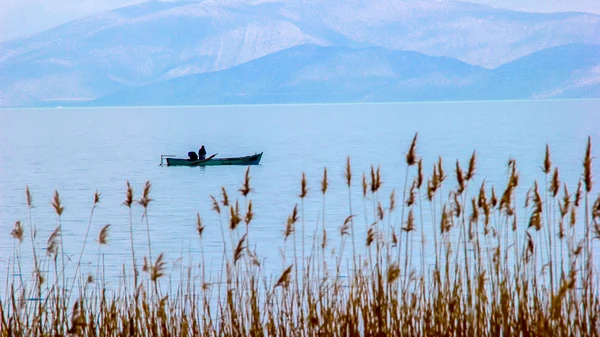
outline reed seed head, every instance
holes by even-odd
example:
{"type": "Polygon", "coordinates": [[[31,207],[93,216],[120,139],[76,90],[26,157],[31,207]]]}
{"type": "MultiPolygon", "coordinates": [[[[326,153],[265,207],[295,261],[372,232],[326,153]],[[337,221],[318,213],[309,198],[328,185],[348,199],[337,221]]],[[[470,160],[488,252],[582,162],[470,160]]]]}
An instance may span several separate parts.
{"type": "Polygon", "coordinates": [[[577,246],[573,250],[573,254],[576,256],[578,256],[582,253],[583,249],[583,240],[581,240],[577,246]]]}
{"type": "Polygon", "coordinates": [[[57,226],[50,236],[47,242],[47,250],[46,252],[47,256],[54,256],[54,258],[56,258],[58,250],[60,231],[60,226],[57,226]]]}
{"type": "Polygon", "coordinates": [[[423,170],[422,159],[419,159],[418,164],[418,172],[416,181],[417,185],[417,189],[420,189],[422,185],[424,177],[423,174],[423,170]]]}
{"type": "Polygon", "coordinates": [[[228,195],[227,191],[226,191],[225,187],[222,186],[221,188],[222,196],[222,204],[225,208],[226,207],[230,206],[228,195]]]}
{"type": "Polygon", "coordinates": [[[491,197],[490,201],[492,208],[495,208],[498,203],[498,200],[496,196],[494,187],[492,185],[491,193],[491,197]]]}
{"type": "Polygon", "coordinates": [[[445,180],[447,176],[446,177],[445,172],[443,168],[443,163],[442,158],[440,155],[438,158],[437,172],[438,174],[438,180],[440,184],[445,180]]]}
{"type": "Polygon", "coordinates": [[[378,164],[377,169],[376,171],[372,164],[371,167],[371,193],[375,193],[378,191],[381,186],[381,173],[379,165],[378,164]]]}
{"type": "Polygon", "coordinates": [[[515,164],[516,164],[516,160],[514,158],[510,157],[509,158],[507,162],[507,167],[508,169],[512,169],[515,164]]]}
{"type": "Polygon", "coordinates": [[[242,256],[243,252],[246,247],[245,248],[244,244],[246,240],[247,234],[244,234],[240,240],[239,241],[234,252],[234,264],[237,264],[237,262],[242,256]]]}
{"type": "Polygon", "coordinates": [[[384,217],[385,213],[385,212],[380,202],[378,200],[377,208],[377,212],[379,220],[382,221],[384,217]]]}
{"type": "Polygon", "coordinates": [[[600,223],[597,221],[595,221],[593,225],[593,239],[596,240],[600,240],[600,223]]]}
{"type": "Polygon", "coordinates": [[[343,224],[340,228],[340,233],[343,238],[344,235],[348,235],[350,234],[349,229],[350,231],[350,225],[354,215],[349,215],[345,220],[343,224]]]}
{"type": "Polygon", "coordinates": [[[461,169],[459,161],[457,159],[456,164],[456,168],[455,170],[457,182],[458,183],[457,192],[460,196],[464,190],[465,186],[465,181],[462,169],[461,169]]]}
{"type": "Polygon", "coordinates": [[[58,191],[56,190],[55,190],[52,202],[52,205],[57,215],[60,217],[64,210],[64,207],[62,207],[61,202],[58,191]]]}
{"type": "Polygon", "coordinates": [[[348,155],[346,163],[345,176],[346,182],[348,187],[352,186],[351,185],[352,175],[351,167],[350,158],[348,155]]]}
{"type": "Polygon", "coordinates": [[[141,206],[146,209],[147,208],[149,204],[153,199],[150,198],[149,195],[151,188],[151,183],[148,181],[145,182],[142,193],[142,198],[138,201],[141,206]]]}
{"type": "Polygon", "coordinates": [[[550,189],[550,191],[553,197],[556,197],[558,193],[560,186],[559,176],[558,172],[558,168],[557,166],[554,170],[552,177],[550,189]]]}
{"type": "Polygon", "coordinates": [[[371,165],[371,171],[370,169],[371,178],[370,189],[371,193],[374,193],[376,190],[376,181],[375,170],[373,165],[371,165]]]}
{"type": "Polygon", "coordinates": [[[25,192],[26,196],[26,200],[28,208],[32,208],[32,196],[29,188],[27,184],[26,186],[26,190],[25,192]]]}
{"type": "Polygon", "coordinates": [[[298,218],[297,204],[296,204],[290,216],[288,217],[284,233],[284,238],[286,241],[288,237],[295,232],[295,223],[297,222],[298,218]]]}
{"type": "Polygon", "coordinates": [[[98,204],[100,201],[100,193],[96,190],[95,194],[94,195],[94,206],[98,204]]]}
{"type": "Polygon", "coordinates": [[[371,191],[372,193],[376,193],[378,191],[382,184],[380,172],[380,168],[379,165],[375,171],[373,164],[372,166],[371,164],[371,191]]]}
{"type": "Polygon", "coordinates": [[[462,205],[459,199],[459,194],[457,193],[452,193],[453,197],[453,204],[452,204],[455,216],[455,217],[459,218],[461,216],[462,212],[462,205]]]}
{"type": "Polygon", "coordinates": [[[525,262],[527,262],[531,261],[531,258],[533,255],[535,247],[533,239],[531,235],[527,230],[526,233],[526,242],[524,258],[525,262]]]}
{"type": "Polygon", "coordinates": [[[199,212],[197,212],[196,227],[197,232],[200,238],[202,238],[202,235],[204,230],[204,226],[202,223],[202,221],[199,212]]]}
{"type": "Polygon", "coordinates": [[[576,223],[577,219],[577,213],[576,215],[577,208],[575,207],[571,207],[570,216],[570,225],[571,229],[576,223]]]}
{"type": "Polygon", "coordinates": [[[376,183],[377,189],[376,191],[381,187],[382,183],[380,171],[380,165],[378,165],[376,172],[376,183]]]}
{"type": "Polygon", "coordinates": [[[434,188],[434,184],[432,180],[428,179],[427,190],[427,198],[430,202],[433,200],[435,192],[434,188]]]}
{"type": "Polygon", "coordinates": [[[212,209],[218,214],[222,213],[218,202],[214,196],[212,195],[210,195],[210,197],[212,201],[213,206],[212,209]]]}
{"type": "Polygon", "coordinates": [[[365,173],[363,171],[362,180],[362,184],[363,198],[366,198],[367,192],[367,182],[365,173]]]}
{"type": "Polygon", "coordinates": [[[45,282],[45,278],[43,275],[43,274],[39,268],[37,269],[35,269],[33,273],[34,277],[34,278],[39,286],[40,286],[45,282]]]}
{"type": "Polygon", "coordinates": [[[127,188],[126,193],[126,198],[122,205],[124,205],[130,208],[133,202],[133,191],[129,181],[126,181],[127,188]]]}
{"type": "Polygon", "coordinates": [[[415,165],[417,161],[416,152],[416,143],[418,135],[418,132],[415,134],[410,146],[408,153],[406,155],[406,162],[408,166],[410,166],[415,165]]]}
{"type": "Polygon", "coordinates": [[[396,189],[393,189],[390,195],[390,199],[389,212],[392,213],[395,208],[396,203],[395,190],[396,189]]]}
{"type": "Polygon", "coordinates": [[[541,216],[541,212],[534,210],[531,215],[530,218],[528,228],[533,227],[536,231],[540,231],[542,227],[541,216]]]}
{"type": "Polygon", "coordinates": [[[327,236],[327,232],[325,228],[323,228],[322,235],[321,249],[324,250],[327,246],[328,241],[327,236]]]}
{"type": "Polygon", "coordinates": [[[305,172],[302,173],[301,186],[301,191],[299,195],[300,198],[302,199],[306,197],[307,195],[308,190],[307,188],[307,184],[305,172]]]}
{"type": "Polygon", "coordinates": [[[449,232],[453,225],[452,220],[452,214],[447,211],[447,208],[445,204],[444,204],[441,216],[440,227],[440,232],[443,234],[449,232]]]}
{"type": "Polygon", "coordinates": [[[564,218],[567,214],[571,205],[571,201],[566,182],[563,185],[563,196],[562,200],[563,202],[559,205],[559,209],[561,214],[561,218],[564,218]]]}
{"type": "Polygon", "coordinates": [[[276,288],[280,286],[285,288],[289,284],[290,276],[293,265],[292,263],[290,266],[286,268],[276,283],[274,288],[276,288]]]}
{"type": "Polygon", "coordinates": [[[24,235],[24,231],[20,221],[16,221],[14,227],[11,231],[10,235],[21,243],[23,242],[24,235]]]}
{"type": "Polygon", "coordinates": [[[261,265],[260,260],[256,252],[246,248],[246,251],[253,265],[260,267],[261,265]]]}
{"type": "Polygon", "coordinates": [[[563,240],[565,238],[565,234],[564,221],[562,217],[559,221],[559,233],[558,235],[560,240],[563,240]]]}
{"type": "Polygon", "coordinates": [[[591,148],[591,137],[588,137],[588,138],[584,160],[583,167],[584,165],[584,172],[583,176],[584,180],[585,188],[588,193],[592,191],[592,184],[593,186],[592,176],[591,163],[592,165],[591,148]]]}
{"type": "Polygon", "coordinates": [[[440,185],[440,176],[438,171],[438,167],[435,165],[434,164],[432,176],[430,180],[431,182],[431,187],[434,193],[438,188],[440,185]]]}
{"type": "Polygon", "coordinates": [[[108,242],[108,230],[110,226],[110,224],[108,224],[104,226],[103,227],[100,231],[98,237],[98,243],[101,245],[106,245],[108,242]]]}
{"type": "Polygon", "coordinates": [[[409,211],[408,217],[406,222],[406,226],[401,229],[406,232],[410,232],[415,230],[414,221],[414,217],[413,210],[412,207],[409,211]]]}
{"type": "Polygon", "coordinates": [[[595,201],[592,207],[592,218],[595,222],[596,221],[600,220],[600,194],[597,199],[595,201]]]}
{"type": "Polygon", "coordinates": [[[468,181],[470,181],[473,177],[475,173],[476,163],[476,151],[473,151],[473,153],[469,161],[469,164],[466,176],[465,175],[465,180],[468,181]]]}
{"type": "Polygon", "coordinates": [[[478,196],[477,205],[479,208],[484,209],[487,207],[487,199],[485,193],[485,180],[484,180],[481,185],[478,196]]]}
{"type": "Polygon", "coordinates": [[[477,203],[476,198],[473,197],[471,200],[472,202],[472,212],[470,216],[470,222],[473,223],[477,223],[479,218],[479,208],[477,207],[477,203]]]}
{"type": "Polygon", "coordinates": [[[399,269],[398,263],[392,263],[388,268],[387,276],[387,280],[388,284],[394,283],[398,278],[400,274],[400,267],[399,269]]]}
{"type": "Polygon", "coordinates": [[[371,247],[370,246],[374,241],[376,232],[375,231],[375,226],[374,228],[375,223],[373,223],[369,228],[367,233],[367,237],[366,242],[367,247],[371,247]]]}
{"type": "Polygon", "coordinates": [[[245,175],[244,181],[242,186],[239,190],[242,196],[246,197],[252,190],[251,186],[250,185],[250,180],[251,178],[249,174],[250,170],[250,166],[248,166],[246,170],[245,175]]]}
{"type": "MultiPolygon", "coordinates": [[[[515,185],[510,182],[509,183],[500,200],[499,209],[504,211],[508,214],[512,213],[512,203],[513,191],[515,187],[515,185]]],[[[537,181],[536,183],[536,190],[537,188],[537,181]]]]}
{"type": "Polygon", "coordinates": [[[534,182],[533,193],[533,197],[534,209],[541,213],[543,209],[543,202],[541,196],[539,192],[537,181],[534,182]]]}
{"type": "Polygon", "coordinates": [[[241,221],[239,210],[239,204],[237,200],[236,203],[235,207],[232,205],[230,205],[230,216],[229,221],[230,219],[230,224],[229,229],[233,231],[234,230],[236,229],[238,225],[241,221]]]}
{"type": "Polygon", "coordinates": [[[488,204],[486,202],[483,209],[485,218],[484,219],[484,231],[486,235],[488,234],[489,230],[488,226],[489,226],[491,215],[490,208],[488,204]]]}
{"type": "Polygon", "coordinates": [[[520,177],[516,172],[513,172],[513,173],[510,178],[510,185],[513,187],[511,188],[516,188],[518,186],[520,177]]]}
{"type": "Polygon", "coordinates": [[[157,258],[153,266],[151,267],[150,274],[151,281],[155,283],[159,280],[158,279],[165,275],[164,272],[166,268],[166,263],[163,259],[165,254],[161,252],[157,258]]]}
{"type": "Polygon", "coordinates": [[[254,216],[252,199],[250,200],[247,207],[247,211],[244,219],[245,225],[246,223],[247,227],[252,220],[254,216]]]}
{"type": "Polygon", "coordinates": [[[551,163],[549,146],[550,145],[546,144],[545,156],[544,160],[544,164],[542,170],[545,174],[549,174],[551,171],[552,163],[551,163]]]}
{"type": "MultiPolygon", "coordinates": [[[[406,204],[409,208],[411,206],[415,203],[416,197],[416,190],[415,192],[416,186],[416,179],[412,184],[409,191],[407,201],[406,199],[406,204]]],[[[391,213],[391,210],[390,211],[391,213]]]]}
{"type": "Polygon", "coordinates": [[[575,207],[579,207],[582,197],[582,182],[581,178],[578,182],[578,184],[577,189],[575,194],[574,203],[575,207]]]}
{"type": "Polygon", "coordinates": [[[323,173],[323,178],[321,182],[321,190],[322,194],[325,194],[328,188],[328,182],[327,169],[325,166],[323,173]]]}

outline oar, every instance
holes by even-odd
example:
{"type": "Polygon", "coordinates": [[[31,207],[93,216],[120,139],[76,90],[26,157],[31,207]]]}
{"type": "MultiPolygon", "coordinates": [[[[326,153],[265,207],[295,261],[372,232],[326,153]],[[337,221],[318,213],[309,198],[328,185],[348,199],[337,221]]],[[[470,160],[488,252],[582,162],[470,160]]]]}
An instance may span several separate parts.
{"type": "Polygon", "coordinates": [[[215,157],[218,153],[216,153],[202,160],[200,160],[196,162],[192,165],[190,166],[196,166],[203,162],[205,162],[209,160],[210,160],[215,157]]]}

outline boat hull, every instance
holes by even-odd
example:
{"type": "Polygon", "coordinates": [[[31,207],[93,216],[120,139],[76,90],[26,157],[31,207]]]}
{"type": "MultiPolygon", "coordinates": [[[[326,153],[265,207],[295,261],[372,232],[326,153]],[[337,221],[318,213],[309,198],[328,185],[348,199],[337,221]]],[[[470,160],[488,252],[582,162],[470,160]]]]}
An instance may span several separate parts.
{"type": "Polygon", "coordinates": [[[242,157],[222,158],[214,158],[203,160],[198,160],[192,161],[188,159],[176,158],[166,158],[167,166],[211,166],[234,165],[255,165],[259,164],[262,157],[262,152],[257,154],[242,157]]]}

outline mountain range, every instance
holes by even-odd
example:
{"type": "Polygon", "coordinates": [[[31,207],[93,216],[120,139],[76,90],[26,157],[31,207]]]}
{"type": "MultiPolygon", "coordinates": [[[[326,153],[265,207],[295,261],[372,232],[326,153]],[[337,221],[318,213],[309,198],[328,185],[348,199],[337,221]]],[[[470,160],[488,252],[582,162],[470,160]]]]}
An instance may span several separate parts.
{"type": "Polygon", "coordinates": [[[401,101],[438,100],[571,98],[600,98],[600,16],[586,13],[554,13],[548,14],[516,12],[463,2],[427,0],[349,0],[342,2],[327,0],[207,0],[198,2],[150,2],[106,12],[62,25],[28,38],[13,40],[0,44],[0,107],[75,105],[138,105],[401,101]]]}

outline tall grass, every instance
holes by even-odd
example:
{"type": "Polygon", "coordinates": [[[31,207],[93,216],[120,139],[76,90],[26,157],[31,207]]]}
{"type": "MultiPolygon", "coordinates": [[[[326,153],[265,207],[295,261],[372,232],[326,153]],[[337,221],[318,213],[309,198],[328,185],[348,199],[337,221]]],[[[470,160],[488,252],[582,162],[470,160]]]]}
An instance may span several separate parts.
{"type": "MultiPolygon", "coordinates": [[[[302,172],[297,205],[292,205],[280,239],[284,247],[280,262],[270,262],[281,269],[275,276],[267,272],[264,262],[252,248],[252,223],[254,216],[249,167],[239,191],[243,209],[238,198],[232,199],[223,187],[220,200],[210,195],[220,225],[223,255],[219,276],[207,275],[204,263],[180,269],[180,283],[161,289],[167,274],[165,255],[152,258],[149,211],[151,183],[145,183],[140,200],[134,200],[133,188],[127,181],[124,205],[129,209],[131,264],[123,264],[121,281],[115,292],[107,293],[102,248],[109,240],[109,224],[103,227],[97,238],[98,271],[85,274],[80,264],[85,248],[89,248],[88,233],[100,195],[96,192],[74,275],[67,275],[62,244],[61,216],[64,210],[58,191],[51,201],[57,217],[57,226],[46,242],[46,254],[40,253],[36,227],[30,219],[34,200],[26,187],[27,215],[34,267],[32,280],[7,279],[5,295],[0,300],[0,336],[354,336],[418,335],[423,336],[596,336],[600,335],[600,298],[597,267],[594,262],[595,240],[600,238],[600,197],[593,196],[591,138],[583,155],[583,173],[573,195],[565,182],[561,184],[558,168],[552,166],[549,146],[542,167],[544,184],[534,183],[524,201],[518,201],[516,190],[520,182],[516,160],[508,160],[505,187],[471,186],[478,165],[475,151],[464,169],[457,160],[454,171],[455,186],[448,179],[440,156],[430,177],[424,175],[415,135],[408,148],[401,206],[396,204],[395,190],[390,194],[387,208],[379,194],[382,183],[379,167],[371,166],[370,181],[363,172],[362,186],[365,234],[362,238],[354,227],[359,221],[352,200],[353,169],[348,158],[344,175],[348,193],[348,217],[337,229],[325,220],[329,180],[326,167],[321,181],[322,214],[320,226],[310,224],[304,215],[305,199],[311,196],[306,175],[302,172]],[[141,206],[148,246],[140,273],[133,242],[132,207],[141,206]],[[312,245],[306,245],[306,228],[314,228],[312,245]],[[328,236],[339,236],[339,247],[332,247],[328,236]],[[435,254],[431,263],[426,263],[425,254],[435,254]],[[327,255],[335,250],[332,266],[327,255]],[[347,240],[351,241],[350,256],[346,248],[347,240]],[[72,277],[72,284],[66,284],[66,276],[72,277]],[[434,229],[432,233],[425,233],[426,226],[434,229]]],[[[24,225],[18,220],[10,234],[16,240],[9,268],[21,270],[21,247],[26,231],[24,225]]],[[[196,230],[204,261],[204,223],[197,213],[196,230]]]]}

